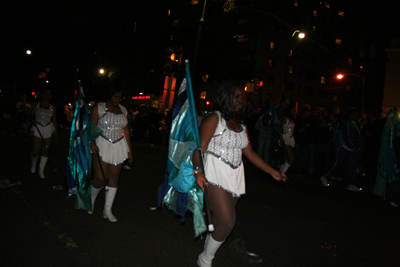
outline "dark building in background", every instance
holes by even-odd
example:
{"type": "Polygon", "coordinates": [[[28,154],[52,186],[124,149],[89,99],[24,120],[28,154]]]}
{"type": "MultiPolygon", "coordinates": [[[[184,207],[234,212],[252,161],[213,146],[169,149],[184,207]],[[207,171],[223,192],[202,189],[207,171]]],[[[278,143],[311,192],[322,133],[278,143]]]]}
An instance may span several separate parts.
{"type": "Polygon", "coordinates": [[[355,107],[362,111],[382,101],[383,84],[382,73],[384,62],[377,57],[375,49],[365,42],[361,35],[363,32],[353,10],[342,1],[291,0],[283,1],[212,1],[208,0],[204,6],[204,1],[170,1],[171,8],[167,11],[170,22],[170,46],[182,45],[184,58],[190,58],[192,65],[192,75],[197,96],[211,100],[216,83],[228,77],[241,78],[247,82],[249,94],[257,104],[262,105],[268,94],[273,94],[275,102],[283,96],[287,97],[299,110],[303,107],[331,109],[335,104],[343,108],[355,107]],[[299,32],[304,32],[306,36],[303,40],[298,38],[299,32]],[[345,76],[340,80],[335,77],[340,72],[345,76]],[[375,77],[376,69],[380,69],[380,77],[375,77]],[[204,10],[204,22],[199,21],[201,17],[204,10]]]}

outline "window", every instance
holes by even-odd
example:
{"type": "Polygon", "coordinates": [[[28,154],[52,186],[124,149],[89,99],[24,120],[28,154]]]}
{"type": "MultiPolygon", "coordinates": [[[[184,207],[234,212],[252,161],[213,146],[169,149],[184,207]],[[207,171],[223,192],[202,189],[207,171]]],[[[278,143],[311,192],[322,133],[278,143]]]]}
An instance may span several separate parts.
{"type": "Polygon", "coordinates": [[[338,99],[337,95],[332,95],[332,100],[333,102],[337,102],[338,99]]]}
{"type": "Polygon", "coordinates": [[[313,12],[313,16],[316,17],[317,17],[317,11],[314,10],[313,12]]]}
{"type": "Polygon", "coordinates": [[[209,75],[208,74],[204,74],[202,77],[203,82],[207,82],[207,79],[208,81],[209,75]]]}
{"type": "Polygon", "coordinates": [[[321,76],[321,83],[324,84],[326,83],[326,80],[324,76],[321,76]]]}
{"type": "Polygon", "coordinates": [[[273,58],[269,58],[268,62],[268,66],[271,67],[276,67],[276,60],[273,58]]]}
{"type": "Polygon", "coordinates": [[[290,64],[287,68],[287,72],[293,74],[293,66],[290,66],[290,64]]]}
{"type": "Polygon", "coordinates": [[[338,14],[339,16],[344,17],[344,12],[343,11],[339,11],[338,14]]]}
{"type": "Polygon", "coordinates": [[[348,64],[352,65],[353,64],[353,60],[350,58],[348,58],[348,64]]]}
{"type": "Polygon", "coordinates": [[[171,14],[171,10],[168,10],[168,16],[172,15],[171,14]]]}
{"type": "Polygon", "coordinates": [[[294,0],[294,6],[298,6],[298,0],[294,0]]]}
{"type": "Polygon", "coordinates": [[[270,49],[273,49],[271,50],[275,49],[275,43],[276,42],[272,41],[270,43],[270,49]]]}
{"type": "Polygon", "coordinates": [[[288,56],[292,57],[293,55],[293,49],[290,49],[288,56]]]}
{"type": "Polygon", "coordinates": [[[339,45],[343,44],[342,43],[342,40],[340,38],[336,38],[335,43],[339,45]]]}
{"type": "Polygon", "coordinates": [[[325,3],[325,7],[329,9],[330,9],[330,3],[326,2],[325,3]]]}
{"type": "Polygon", "coordinates": [[[173,40],[174,35],[172,33],[170,36],[170,40],[173,40]]]}
{"type": "Polygon", "coordinates": [[[194,5],[198,4],[198,0],[192,0],[191,3],[193,5],[194,5]]]}
{"type": "Polygon", "coordinates": [[[316,32],[316,26],[313,26],[313,32],[316,32]]]}
{"type": "Polygon", "coordinates": [[[178,24],[178,20],[176,19],[177,20],[173,20],[172,25],[173,26],[177,26],[178,24]]]}
{"type": "Polygon", "coordinates": [[[206,99],[206,94],[207,92],[206,91],[202,91],[200,95],[200,99],[206,99]]]}

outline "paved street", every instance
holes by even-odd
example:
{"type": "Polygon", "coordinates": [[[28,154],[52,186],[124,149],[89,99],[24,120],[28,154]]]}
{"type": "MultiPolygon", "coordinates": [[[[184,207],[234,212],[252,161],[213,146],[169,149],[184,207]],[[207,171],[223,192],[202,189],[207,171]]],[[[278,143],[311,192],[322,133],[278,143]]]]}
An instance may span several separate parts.
{"type": "MultiPolygon", "coordinates": [[[[162,183],[167,157],[167,147],[137,142],[133,143],[135,161],[131,171],[123,169],[113,211],[119,222],[112,223],[102,218],[102,207],[104,203],[104,191],[100,194],[96,202],[94,214],[89,216],[86,211],[74,209],[74,199],[67,199],[65,191],[52,189],[59,185],[65,186],[65,162],[68,146],[68,131],[60,128],[60,142],[52,144],[49,161],[45,171],[46,179],[41,179],[30,173],[31,136],[22,132],[13,133],[1,128],[0,153],[1,180],[20,181],[22,185],[0,190],[1,208],[0,234],[1,240],[1,266],[196,266],[196,260],[203,247],[203,240],[194,239],[191,215],[183,225],[174,214],[166,209],[151,211],[155,204],[156,189],[162,183]]],[[[287,184],[277,183],[251,165],[246,163],[246,176],[247,194],[239,200],[237,207],[237,222],[234,231],[217,253],[213,266],[399,266],[400,209],[391,207],[388,203],[371,194],[372,184],[363,181],[364,193],[347,192],[345,182],[338,182],[327,188],[322,187],[318,179],[310,176],[301,177],[289,172],[287,184]],[[247,252],[256,253],[259,257],[250,256],[247,252]]]]}

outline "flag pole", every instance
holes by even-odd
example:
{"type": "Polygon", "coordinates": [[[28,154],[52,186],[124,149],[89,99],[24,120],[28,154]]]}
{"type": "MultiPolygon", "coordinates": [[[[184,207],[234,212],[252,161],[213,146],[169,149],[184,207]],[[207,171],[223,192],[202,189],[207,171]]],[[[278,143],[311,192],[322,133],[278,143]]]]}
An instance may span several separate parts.
{"type": "MultiPolygon", "coordinates": [[[[188,95],[187,96],[190,104],[189,106],[192,110],[192,114],[197,114],[195,108],[195,104],[192,89],[191,79],[190,75],[189,60],[185,59],[186,69],[186,76],[187,82],[189,86],[187,86],[187,90],[188,95]]],[[[204,185],[204,190],[203,194],[204,200],[204,206],[208,220],[208,229],[209,233],[214,231],[214,227],[211,221],[211,214],[209,206],[209,202],[207,186],[204,185]]],[[[197,150],[199,154],[200,163],[200,167],[204,170],[204,166],[203,162],[201,144],[198,130],[197,126],[194,135],[197,145],[197,150]]],[[[197,125],[197,120],[195,116],[192,117],[193,123],[192,121],[193,125],[197,125]]]]}

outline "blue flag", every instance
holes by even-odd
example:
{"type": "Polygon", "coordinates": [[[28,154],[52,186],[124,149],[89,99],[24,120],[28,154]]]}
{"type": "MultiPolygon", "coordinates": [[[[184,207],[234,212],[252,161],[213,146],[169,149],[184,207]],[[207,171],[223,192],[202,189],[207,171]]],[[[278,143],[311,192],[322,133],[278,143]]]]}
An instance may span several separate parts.
{"type": "Polygon", "coordinates": [[[82,209],[92,211],[90,186],[91,184],[91,173],[92,159],[89,141],[95,139],[100,133],[94,133],[94,129],[90,119],[90,111],[84,100],[83,91],[79,80],[79,93],[74,113],[74,117],[71,125],[69,149],[66,165],[66,174],[68,189],[68,196],[77,195],[75,207],[77,209],[82,209]]]}
{"type": "Polygon", "coordinates": [[[192,158],[194,150],[201,148],[197,119],[191,81],[188,61],[186,59],[185,78],[181,84],[172,117],[172,121],[170,134],[168,160],[166,172],[164,178],[164,183],[158,188],[157,195],[157,205],[160,207],[163,203],[170,209],[174,210],[176,214],[181,216],[183,221],[185,221],[185,215],[189,209],[193,214],[195,237],[206,231],[206,227],[203,214],[203,191],[197,186],[193,172],[193,167],[192,158]]]}

